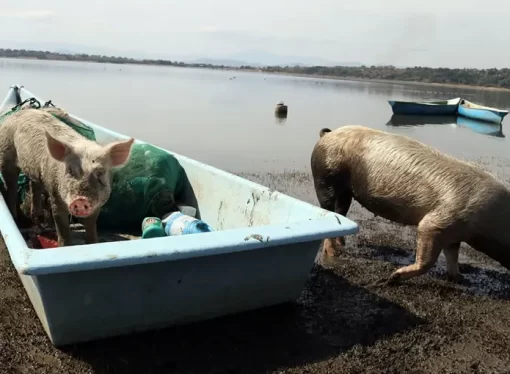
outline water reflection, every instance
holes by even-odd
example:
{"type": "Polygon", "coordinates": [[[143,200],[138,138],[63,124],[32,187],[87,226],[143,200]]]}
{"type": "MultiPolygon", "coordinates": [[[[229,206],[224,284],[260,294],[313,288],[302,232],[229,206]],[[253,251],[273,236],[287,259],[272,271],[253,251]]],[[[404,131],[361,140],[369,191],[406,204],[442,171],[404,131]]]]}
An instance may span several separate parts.
{"type": "Polygon", "coordinates": [[[496,124],[475,120],[461,116],[431,116],[409,115],[396,115],[394,114],[386,124],[386,126],[405,127],[432,125],[451,125],[457,127],[468,128],[471,130],[480,134],[497,137],[504,138],[505,136],[502,131],[502,124],[496,124]]]}
{"type": "Polygon", "coordinates": [[[275,115],[274,113],[276,123],[282,125],[287,121],[287,116],[288,116],[287,112],[283,113],[281,112],[275,111],[275,115]]]}
{"type": "Polygon", "coordinates": [[[475,120],[458,115],[456,125],[460,127],[464,127],[469,128],[474,131],[483,134],[497,137],[504,138],[505,136],[502,131],[502,123],[498,124],[488,123],[475,120]]]}
{"type": "Polygon", "coordinates": [[[435,116],[405,115],[393,114],[386,126],[410,126],[433,125],[438,125],[455,124],[457,116],[435,116]]]}

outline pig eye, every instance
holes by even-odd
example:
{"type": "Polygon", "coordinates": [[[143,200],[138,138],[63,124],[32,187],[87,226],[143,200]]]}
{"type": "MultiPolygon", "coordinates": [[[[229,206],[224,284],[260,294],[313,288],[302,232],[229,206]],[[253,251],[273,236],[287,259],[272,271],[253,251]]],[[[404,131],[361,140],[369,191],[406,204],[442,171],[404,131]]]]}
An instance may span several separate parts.
{"type": "Polygon", "coordinates": [[[72,168],[71,167],[67,167],[67,172],[71,177],[75,178],[76,176],[76,175],[72,168]]]}
{"type": "Polygon", "coordinates": [[[98,181],[102,186],[106,186],[106,184],[104,180],[105,175],[105,171],[103,170],[96,170],[95,173],[95,175],[98,181]]]}

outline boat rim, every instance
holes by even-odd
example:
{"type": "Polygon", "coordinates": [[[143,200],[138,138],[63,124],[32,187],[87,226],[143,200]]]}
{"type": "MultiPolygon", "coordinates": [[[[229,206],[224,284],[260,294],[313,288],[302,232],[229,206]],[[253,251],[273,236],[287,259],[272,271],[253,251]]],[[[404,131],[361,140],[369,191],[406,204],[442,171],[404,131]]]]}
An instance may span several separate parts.
{"type": "Polygon", "coordinates": [[[508,114],[510,111],[482,105],[474,103],[463,98],[459,105],[466,107],[469,109],[474,110],[486,110],[495,111],[500,113],[504,113],[508,114]],[[473,106],[475,107],[471,107],[471,105],[473,106]]]}

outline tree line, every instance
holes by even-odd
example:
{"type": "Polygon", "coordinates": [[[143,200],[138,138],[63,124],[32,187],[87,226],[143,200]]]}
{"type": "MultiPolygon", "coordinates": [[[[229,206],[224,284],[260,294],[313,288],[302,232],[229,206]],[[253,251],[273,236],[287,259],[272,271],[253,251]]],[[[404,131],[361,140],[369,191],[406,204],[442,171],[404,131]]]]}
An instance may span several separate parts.
{"type": "Polygon", "coordinates": [[[19,49],[4,49],[0,48],[0,58],[19,58],[45,60],[70,61],[77,61],[101,63],[126,64],[158,65],[165,66],[196,67],[219,68],[229,68],[223,65],[219,66],[210,64],[190,63],[158,59],[157,60],[147,59],[138,59],[123,57],[100,55],[78,54],[71,54],[54,52],[19,49]]]}
{"type": "Polygon", "coordinates": [[[331,67],[318,66],[306,67],[295,66],[293,67],[288,66],[284,67],[269,67],[262,69],[268,72],[297,74],[302,75],[351,78],[366,80],[384,80],[428,83],[451,84],[479,86],[503,88],[510,88],[510,68],[498,69],[494,68],[488,69],[475,69],[465,68],[461,69],[420,67],[397,68],[393,66],[372,66],[350,67],[341,66],[331,67]]]}
{"type": "Polygon", "coordinates": [[[221,65],[194,63],[186,63],[177,61],[144,59],[99,55],[57,53],[48,51],[41,51],[18,49],[0,49],[0,57],[15,58],[30,58],[44,60],[85,61],[100,63],[133,64],[190,67],[202,67],[216,69],[232,69],[253,71],[254,70],[273,73],[280,73],[337,78],[351,78],[365,80],[381,80],[447,84],[453,84],[505,88],[510,88],[510,69],[505,68],[501,69],[439,68],[419,67],[398,68],[394,66],[361,66],[357,67],[341,66],[328,67],[324,66],[313,66],[309,67],[297,66],[274,66],[260,67],[246,66],[236,67],[221,65]]]}

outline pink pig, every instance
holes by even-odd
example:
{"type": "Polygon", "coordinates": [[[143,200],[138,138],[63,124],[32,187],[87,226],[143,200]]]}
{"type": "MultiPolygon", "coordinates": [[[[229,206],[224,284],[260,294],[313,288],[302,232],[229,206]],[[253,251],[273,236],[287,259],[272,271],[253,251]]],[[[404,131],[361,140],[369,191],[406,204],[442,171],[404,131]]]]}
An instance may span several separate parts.
{"type": "MultiPolygon", "coordinates": [[[[6,191],[6,201],[12,215],[16,220],[17,212],[17,180],[21,170],[31,181],[34,214],[40,215],[40,197],[43,190],[48,193],[60,247],[72,244],[71,232],[69,222],[69,214],[82,219],[85,227],[87,244],[98,242],[96,221],[101,208],[109,198],[111,191],[111,169],[125,164],[130,156],[133,138],[104,145],[89,140],[67,125],[58,120],[45,110],[25,109],[9,116],[0,127],[0,170],[5,181],[6,191]]],[[[57,109],[51,108],[52,113],[57,109]]]]}

